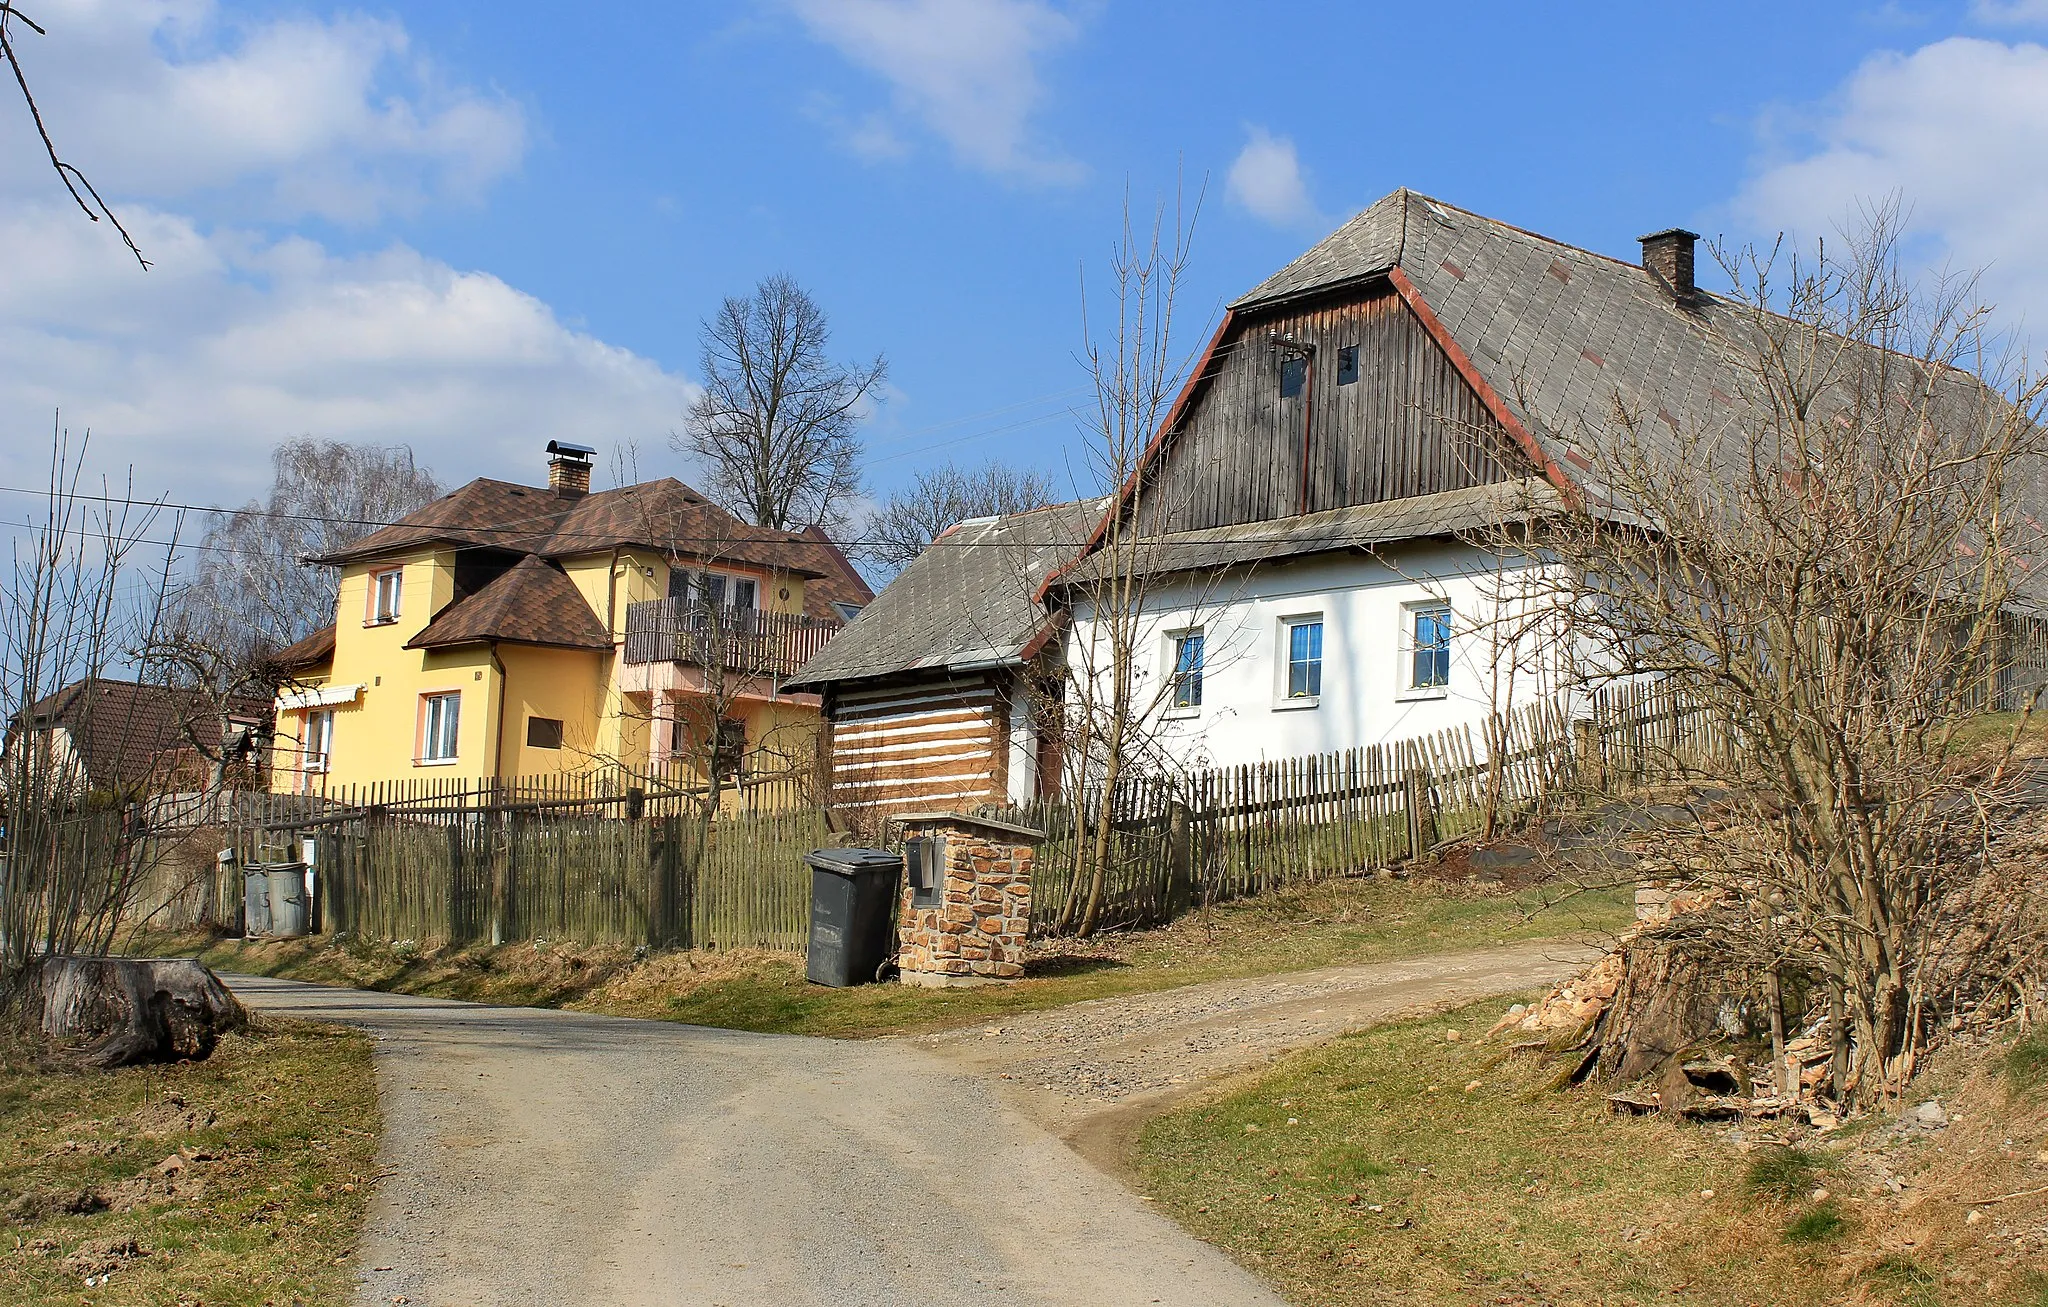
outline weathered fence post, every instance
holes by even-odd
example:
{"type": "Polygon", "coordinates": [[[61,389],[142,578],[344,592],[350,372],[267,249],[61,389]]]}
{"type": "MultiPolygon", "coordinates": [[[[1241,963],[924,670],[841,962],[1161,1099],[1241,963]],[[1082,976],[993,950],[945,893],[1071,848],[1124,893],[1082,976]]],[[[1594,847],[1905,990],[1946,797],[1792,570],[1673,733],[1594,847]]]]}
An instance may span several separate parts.
{"type": "Polygon", "coordinates": [[[1167,850],[1169,874],[1167,901],[1164,912],[1169,920],[1186,910],[1193,896],[1194,872],[1193,833],[1188,804],[1176,798],[1169,800],[1167,819],[1167,850]]]}
{"type": "Polygon", "coordinates": [[[507,941],[510,925],[509,901],[513,847],[512,816],[510,809],[502,801],[503,797],[494,782],[481,815],[481,833],[489,848],[491,915],[490,941],[495,947],[507,941]]]}
{"type": "Polygon", "coordinates": [[[1409,853],[1410,860],[1420,860],[1436,842],[1435,817],[1431,796],[1431,780],[1428,768],[1418,765],[1407,770],[1405,781],[1409,853]]]}
{"type": "Polygon", "coordinates": [[[1595,793],[1605,793],[1606,775],[1602,755],[1600,734],[1596,722],[1589,719],[1579,719],[1572,722],[1576,780],[1580,788],[1595,793]]]}

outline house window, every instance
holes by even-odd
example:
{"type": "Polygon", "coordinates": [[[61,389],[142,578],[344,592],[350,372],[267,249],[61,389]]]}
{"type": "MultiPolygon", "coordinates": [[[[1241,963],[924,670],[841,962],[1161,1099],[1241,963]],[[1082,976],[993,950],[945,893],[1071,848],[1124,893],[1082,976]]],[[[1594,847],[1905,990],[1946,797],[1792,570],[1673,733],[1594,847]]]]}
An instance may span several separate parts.
{"type": "Polygon", "coordinates": [[[1307,377],[1308,359],[1301,355],[1294,355],[1282,359],[1280,369],[1280,395],[1284,399],[1299,397],[1304,391],[1307,377]]]}
{"type": "Polygon", "coordinates": [[[1320,697],[1323,666],[1323,620],[1320,614],[1283,620],[1281,631],[1285,673],[1284,698],[1291,703],[1314,702],[1320,697]]]}
{"type": "Polygon", "coordinates": [[[1410,658],[1408,688],[1412,690],[1440,689],[1448,685],[1450,661],[1451,610],[1447,604],[1434,601],[1409,607],[1410,658]]]}
{"type": "Polygon", "coordinates": [[[303,745],[304,770],[309,773],[326,773],[330,767],[334,714],[331,710],[310,711],[306,717],[303,745]]]}
{"type": "Polygon", "coordinates": [[[1359,346],[1354,344],[1340,347],[1337,357],[1337,384],[1341,386],[1353,384],[1358,380],[1359,370],[1359,346]]]}
{"type": "Polygon", "coordinates": [[[562,748],[564,735],[562,720],[533,716],[528,719],[526,745],[532,748],[555,750],[562,748]]]}
{"type": "Polygon", "coordinates": [[[855,604],[838,601],[833,601],[831,606],[842,621],[851,623],[862,610],[862,606],[855,604]]]}
{"type": "Polygon", "coordinates": [[[457,760],[461,694],[455,693],[422,695],[419,759],[422,764],[445,764],[457,760]]]}
{"type": "Polygon", "coordinates": [[[1198,629],[1171,636],[1172,664],[1171,708],[1179,710],[1196,710],[1202,705],[1205,644],[1203,631],[1198,629]]]}
{"type": "Polygon", "coordinates": [[[671,572],[671,596],[694,602],[696,606],[707,610],[728,608],[751,610],[757,606],[758,583],[752,578],[732,576],[715,572],[682,573],[671,572]]]}
{"type": "Polygon", "coordinates": [[[370,621],[374,624],[394,623],[400,615],[402,580],[402,570],[394,568],[372,574],[370,621]]]}

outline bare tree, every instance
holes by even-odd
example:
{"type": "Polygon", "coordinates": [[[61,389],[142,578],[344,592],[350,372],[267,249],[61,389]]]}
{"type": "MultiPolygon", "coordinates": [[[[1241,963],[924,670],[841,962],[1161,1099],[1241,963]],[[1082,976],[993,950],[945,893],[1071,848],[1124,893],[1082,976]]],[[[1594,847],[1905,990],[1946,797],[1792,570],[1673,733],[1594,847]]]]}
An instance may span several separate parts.
{"type": "Polygon", "coordinates": [[[40,36],[48,32],[8,0],[0,0],[0,60],[5,62],[12,74],[50,164],[71,197],[90,220],[97,222],[104,217],[145,271],[151,266],[133,239],[82,171],[60,156],[20,61],[13,24],[18,23],[40,36]]]}
{"type": "Polygon", "coordinates": [[[892,575],[910,563],[940,534],[957,523],[978,517],[997,516],[1044,507],[1056,502],[1051,480],[1038,472],[1015,469],[993,459],[977,468],[962,469],[949,462],[918,474],[911,485],[897,491],[869,517],[860,532],[862,539],[853,551],[861,561],[877,571],[892,575]]]}
{"type": "MultiPolygon", "coordinates": [[[[5,855],[0,861],[0,993],[6,993],[39,957],[107,952],[153,855],[140,803],[151,792],[162,758],[116,749],[111,772],[88,769],[87,742],[94,736],[118,738],[145,726],[131,718],[141,697],[96,693],[134,648],[149,646],[162,611],[160,570],[141,567],[138,554],[165,517],[156,505],[135,499],[132,486],[101,486],[97,495],[81,491],[84,444],[74,447],[60,428],[53,441],[50,473],[38,517],[16,541],[13,568],[0,592],[0,709],[7,724],[7,745],[0,759],[0,821],[4,821],[5,855]],[[64,726],[53,724],[61,705],[64,726]]],[[[145,660],[133,669],[145,689],[167,688],[153,681],[158,669],[145,660]]]]}
{"type": "Polygon", "coordinates": [[[1895,1098],[1938,1026],[1965,1013],[2024,1003],[2041,976],[2040,940],[2015,935],[2025,913],[1995,850],[2021,792],[2015,749],[2042,689],[2043,626],[2036,613],[2048,451],[2042,408],[2048,380],[2014,368],[1968,278],[1916,287],[1900,268],[1897,207],[1880,208],[1840,246],[1786,261],[1775,251],[1722,257],[1738,293],[1718,306],[1738,377],[1714,424],[1686,426],[1617,401],[1610,421],[1583,434],[1605,496],[1557,519],[1541,540],[1557,566],[1556,605],[1590,682],[1656,682],[1726,744],[1702,749],[1689,731],[1662,732],[1660,773],[1723,793],[1722,818],[1695,831],[1682,870],[1718,908],[1678,918],[1661,935],[1673,946],[1765,978],[1760,994],[1781,1047],[1787,994],[1833,1028],[1836,1096],[1851,1108],[1895,1098]]]}
{"type": "Polygon", "coordinates": [[[751,298],[726,298],[716,316],[702,325],[700,362],[704,388],[687,413],[684,428],[672,442],[677,450],[694,456],[706,467],[705,490],[715,502],[754,524],[784,531],[813,523],[830,528],[844,523],[847,504],[860,490],[858,427],[862,406],[873,401],[888,372],[880,354],[871,363],[840,365],[828,359],[829,329],[825,312],[791,277],[776,274],[760,282],[751,298]]]}
{"type": "Polygon", "coordinates": [[[178,657],[196,672],[202,663],[213,666],[208,682],[257,667],[265,656],[312,633],[333,619],[338,581],[332,568],[304,566],[305,558],[334,552],[425,506],[443,492],[432,473],[416,465],[410,449],[302,438],[282,443],[272,451],[273,483],[265,499],[216,517],[198,544],[189,576],[177,590],[160,634],[167,655],[178,657]]]}
{"type": "Polygon", "coordinates": [[[1088,832],[1078,843],[1084,863],[1068,913],[1079,934],[1087,937],[1099,925],[1114,850],[1115,798],[1120,780],[1140,762],[1148,730],[1174,685],[1172,676],[1147,682],[1145,652],[1158,624],[1147,612],[1147,594],[1155,569],[1155,545],[1144,534],[1146,488],[1139,472],[1146,449],[1167,418],[1180,388],[1186,362],[1173,352],[1173,317],[1200,203],[1199,195],[1191,210],[1156,208],[1148,232],[1141,233],[1126,206],[1122,230],[1110,260],[1112,313],[1105,327],[1087,313],[1084,287],[1084,361],[1094,382],[1095,402],[1085,445],[1091,473],[1113,498],[1089,557],[1075,568],[1067,599],[1075,618],[1061,693],[1065,753],[1079,773],[1069,791],[1088,832]],[[1099,795],[1090,812],[1089,792],[1099,795]]]}

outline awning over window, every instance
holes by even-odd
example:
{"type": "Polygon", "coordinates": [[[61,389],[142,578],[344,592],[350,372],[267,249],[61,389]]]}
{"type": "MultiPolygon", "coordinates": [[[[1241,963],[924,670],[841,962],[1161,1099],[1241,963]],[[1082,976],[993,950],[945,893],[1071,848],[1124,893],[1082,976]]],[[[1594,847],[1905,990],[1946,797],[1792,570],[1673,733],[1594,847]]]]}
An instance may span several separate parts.
{"type": "Polygon", "coordinates": [[[365,687],[362,683],[322,687],[280,695],[278,703],[281,709],[288,711],[328,707],[355,702],[365,687]]]}

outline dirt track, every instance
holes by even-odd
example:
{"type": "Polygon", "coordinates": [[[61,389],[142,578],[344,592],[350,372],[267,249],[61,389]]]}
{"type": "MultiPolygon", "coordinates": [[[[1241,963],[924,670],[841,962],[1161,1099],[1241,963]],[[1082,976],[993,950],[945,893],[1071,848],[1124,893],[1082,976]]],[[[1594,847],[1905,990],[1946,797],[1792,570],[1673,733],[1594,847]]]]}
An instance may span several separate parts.
{"type": "Polygon", "coordinates": [[[1289,1051],[1397,1016],[1546,985],[1582,970],[1600,950],[1565,941],[1541,941],[1371,965],[1327,968],[1248,980],[1215,982],[1139,996],[1105,999],[1006,1019],[999,1024],[917,1037],[910,1041],[997,1081],[1010,1103],[1106,1170],[1120,1175],[1137,1129],[1168,1102],[1224,1075],[1260,1066],[1289,1051]]]}

